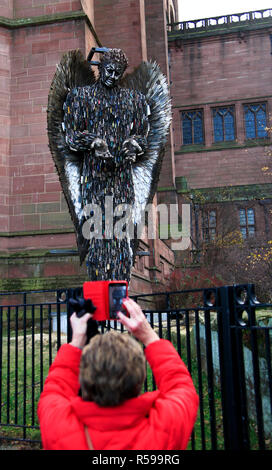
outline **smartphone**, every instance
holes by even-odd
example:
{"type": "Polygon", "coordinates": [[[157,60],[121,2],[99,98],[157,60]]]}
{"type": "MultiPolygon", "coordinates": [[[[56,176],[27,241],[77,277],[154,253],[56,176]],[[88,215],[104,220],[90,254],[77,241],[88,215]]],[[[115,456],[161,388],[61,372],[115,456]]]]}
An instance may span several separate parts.
{"type": "Polygon", "coordinates": [[[109,316],[112,320],[113,319],[117,318],[117,312],[122,311],[120,312],[127,313],[122,305],[123,301],[123,299],[127,297],[127,286],[126,284],[122,284],[118,283],[120,284],[109,284],[109,316]]]}

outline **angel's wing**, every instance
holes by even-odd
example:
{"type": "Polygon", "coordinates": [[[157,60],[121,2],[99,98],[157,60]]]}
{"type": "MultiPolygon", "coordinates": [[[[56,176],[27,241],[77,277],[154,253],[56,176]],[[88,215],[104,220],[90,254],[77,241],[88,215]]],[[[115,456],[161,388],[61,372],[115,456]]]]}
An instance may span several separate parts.
{"type": "Polygon", "coordinates": [[[74,225],[77,237],[77,243],[81,262],[84,260],[88,245],[88,241],[81,236],[80,224],[82,213],[80,189],[80,173],[82,158],[81,152],[73,152],[67,144],[65,140],[65,136],[62,127],[64,113],[63,106],[69,91],[76,87],[88,85],[92,85],[95,81],[95,76],[88,63],[79,50],[73,50],[63,55],[53,78],[50,89],[48,98],[47,121],[49,147],[56,167],[63,192],[67,202],[72,221],[74,225]]]}
{"type": "Polygon", "coordinates": [[[167,80],[156,63],[144,62],[131,73],[125,76],[122,82],[121,86],[139,91],[144,95],[148,104],[150,109],[149,122],[149,129],[147,137],[147,149],[143,158],[135,163],[132,168],[135,193],[134,222],[139,223],[146,205],[152,201],[156,191],[160,172],[171,119],[171,103],[169,93],[167,80]]]}

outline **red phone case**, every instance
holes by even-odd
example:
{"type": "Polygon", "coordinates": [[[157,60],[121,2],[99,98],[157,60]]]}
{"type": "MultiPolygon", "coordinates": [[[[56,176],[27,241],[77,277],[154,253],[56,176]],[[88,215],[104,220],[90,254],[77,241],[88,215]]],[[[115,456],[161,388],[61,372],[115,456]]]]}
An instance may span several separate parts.
{"type": "Polygon", "coordinates": [[[91,299],[96,309],[94,313],[92,318],[97,321],[102,321],[110,319],[109,312],[109,285],[116,284],[126,284],[126,295],[128,295],[128,285],[127,281],[88,281],[83,284],[83,295],[85,299],[91,299]]]}

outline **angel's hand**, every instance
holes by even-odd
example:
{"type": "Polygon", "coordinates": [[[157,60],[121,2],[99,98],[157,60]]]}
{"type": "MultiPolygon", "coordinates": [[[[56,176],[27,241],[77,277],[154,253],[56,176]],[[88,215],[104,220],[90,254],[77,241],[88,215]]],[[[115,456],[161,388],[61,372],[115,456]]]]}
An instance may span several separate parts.
{"type": "Polygon", "coordinates": [[[109,151],[107,143],[102,139],[97,137],[97,138],[94,139],[91,145],[91,149],[93,150],[96,157],[104,159],[113,159],[113,157],[109,151]]]}
{"type": "Polygon", "coordinates": [[[87,131],[88,130],[82,131],[74,131],[70,129],[69,128],[66,132],[66,142],[69,146],[71,150],[76,151],[84,151],[89,150],[92,144],[92,143],[96,137],[96,135],[87,131]]]}
{"type": "Polygon", "coordinates": [[[138,154],[139,155],[143,153],[142,148],[133,137],[131,137],[124,141],[124,142],[122,146],[122,150],[121,151],[124,156],[126,160],[131,161],[133,164],[136,160],[138,154]]]}

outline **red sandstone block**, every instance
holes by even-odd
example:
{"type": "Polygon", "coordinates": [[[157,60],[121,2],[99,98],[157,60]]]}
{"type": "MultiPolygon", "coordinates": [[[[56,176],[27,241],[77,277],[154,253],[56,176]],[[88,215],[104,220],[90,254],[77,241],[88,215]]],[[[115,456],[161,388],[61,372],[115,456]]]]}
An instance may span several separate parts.
{"type": "Polygon", "coordinates": [[[80,36],[81,35],[83,36],[83,30],[81,34],[80,31],[74,32],[74,31],[70,26],[69,30],[65,31],[62,29],[58,30],[60,31],[55,31],[50,34],[50,39],[55,39],[53,40],[62,39],[72,39],[80,36]]]}
{"type": "Polygon", "coordinates": [[[10,80],[9,76],[5,76],[1,75],[3,76],[0,75],[0,89],[3,90],[8,90],[9,88],[10,80]]]}
{"type": "Polygon", "coordinates": [[[37,156],[36,154],[28,155],[24,158],[25,163],[30,164],[37,164],[37,162],[41,164],[41,163],[47,166],[49,163],[50,162],[51,164],[52,159],[51,154],[48,153],[48,155],[40,154],[37,156]]]}
{"type": "Polygon", "coordinates": [[[82,9],[82,5],[80,1],[78,0],[72,0],[71,3],[71,7],[72,11],[82,10],[80,9],[82,9]]]}
{"type": "Polygon", "coordinates": [[[58,40],[52,40],[44,43],[32,44],[31,42],[31,48],[32,54],[41,53],[45,53],[49,51],[55,51],[60,50],[60,41],[58,40]]]}
{"type": "Polygon", "coordinates": [[[32,53],[32,44],[30,43],[26,43],[24,39],[20,39],[22,40],[16,44],[13,50],[14,57],[20,57],[23,55],[28,55],[32,53]]]}
{"type": "MultiPolygon", "coordinates": [[[[36,107],[37,105],[37,109],[40,108],[42,112],[47,109],[47,100],[45,100],[45,97],[34,97],[32,98],[33,108],[33,112],[36,112],[35,106],[36,107]],[[34,110],[35,108],[35,111],[34,110]]],[[[51,82],[53,78],[53,75],[50,81],[51,82]]],[[[48,92],[49,90],[49,84],[48,86],[48,92]]]]}
{"type": "Polygon", "coordinates": [[[48,98],[48,94],[49,90],[47,89],[33,89],[29,91],[30,97],[30,99],[34,98],[44,98],[44,102],[46,103],[46,99],[48,98]]]}
{"type": "Polygon", "coordinates": [[[14,6],[15,17],[17,17],[18,10],[21,8],[22,9],[28,7],[32,7],[33,1],[34,0],[24,0],[22,6],[22,3],[18,2],[15,3],[14,6]]]}
{"type": "Polygon", "coordinates": [[[63,53],[58,51],[59,52],[52,51],[54,52],[49,52],[44,55],[46,60],[46,65],[51,65],[56,67],[56,66],[60,61],[63,53]]]}
{"type": "Polygon", "coordinates": [[[34,175],[43,175],[45,171],[44,165],[42,164],[37,163],[36,165],[30,164],[26,164],[22,166],[21,171],[21,176],[34,175]]]}
{"type": "Polygon", "coordinates": [[[29,135],[30,137],[35,136],[39,136],[43,134],[46,134],[46,126],[45,119],[42,123],[29,125],[29,135]]]}
{"type": "MultiPolygon", "coordinates": [[[[9,206],[2,204],[0,204],[0,212],[1,216],[4,216],[9,215],[9,206]]],[[[1,232],[1,227],[0,230],[1,232]]]]}
{"type": "Polygon", "coordinates": [[[29,125],[40,123],[45,123],[45,119],[43,115],[41,114],[27,114],[23,116],[23,122],[26,124],[31,124],[29,125]]]}
{"type": "Polygon", "coordinates": [[[46,6],[51,4],[58,3],[63,0],[35,0],[35,5],[38,6],[46,6]]]}
{"type": "Polygon", "coordinates": [[[61,186],[59,182],[48,182],[50,183],[46,183],[45,188],[45,192],[47,193],[48,191],[48,193],[52,192],[56,193],[55,192],[61,191],[61,186]]]}
{"type": "Polygon", "coordinates": [[[50,74],[55,71],[55,67],[53,66],[44,65],[44,66],[37,67],[33,67],[29,68],[29,74],[43,76],[45,80],[49,73],[50,74]]]}
{"type": "Polygon", "coordinates": [[[66,3],[62,3],[53,5],[49,5],[45,7],[45,14],[51,14],[64,12],[71,11],[71,3],[69,2],[64,2],[66,3]]]}
{"type": "Polygon", "coordinates": [[[30,176],[14,177],[12,182],[13,192],[15,194],[26,194],[40,192],[44,192],[44,175],[39,175],[34,177],[30,176]]]}
{"type": "Polygon", "coordinates": [[[26,71],[26,74],[23,76],[18,75],[14,76],[15,86],[16,86],[18,91],[25,91],[31,89],[32,84],[33,82],[37,82],[41,83],[42,82],[47,78],[44,74],[40,75],[33,74],[28,75],[26,71]]]}
{"type": "MultiPolygon", "coordinates": [[[[13,41],[14,46],[16,46],[15,49],[16,50],[18,46],[24,44],[25,42],[26,34],[26,30],[22,29],[19,29],[14,32],[13,41]]],[[[13,61],[15,57],[16,56],[13,56],[13,61]]],[[[17,55],[18,57],[18,54],[17,55]]]]}
{"type": "Polygon", "coordinates": [[[12,100],[15,101],[25,101],[29,100],[29,91],[21,91],[17,92],[13,92],[12,95],[12,100]]]}
{"type": "Polygon", "coordinates": [[[10,229],[11,233],[13,231],[23,230],[23,216],[21,215],[14,215],[10,216],[10,229]]]}
{"type": "MultiPolygon", "coordinates": [[[[24,8],[18,7],[16,11],[16,17],[18,18],[29,17],[33,17],[40,16],[44,14],[44,7],[42,6],[37,7],[34,3],[34,7],[30,8],[32,7],[24,8]]],[[[38,0],[35,0],[35,4],[36,2],[38,0]]]]}
{"type": "MultiPolygon", "coordinates": [[[[0,232],[8,232],[9,230],[9,220],[8,216],[1,216],[0,214],[0,232]]],[[[0,241],[0,249],[1,247],[1,239],[0,241]]]]}
{"type": "Polygon", "coordinates": [[[64,212],[60,213],[62,212],[54,213],[55,212],[45,214],[41,214],[41,228],[44,229],[50,229],[67,228],[71,229],[72,228],[72,224],[70,216],[68,212],[68,211],[64,212]]]}
{"type": "Polygon", "coordinates": [[[26,42],[33,44],[36,43],[42,43],[50,41],[50,35],[49,33],[45,33],[40,27],[36,27],[32,28],[29,28],[27,31],[26,42]]]}
{"type": "Polygon", "coordinates": [[[13,215],[17,215],[32,214],[36,212],[36,205],[32,203],[28,203],[30,204],[18,204],[11,207],[13,210],[13,215]]]}
{"type": "Polygon", "coordinates": [[[41,26],[43,33],[48,33],[51,35],[51,39],[53,39],[54,35],[62,31],[65,33],[65,32],[69,31],[70,34],[71,32],[71,27],[70,22],[66,22],[62,23],[54,23],[46,25],[41,26]]]}
{"type": "Polygon", "coordinates": [[[63,39],[59,41],[59,49],[63,51],[71,50],[75,49],[80,48],[81,40],[81,38],[79,37],[77,38],[67,39],[63,39]]]}
{"type": "Polygon", "coordinates": [[[10,206],[26,204],[34,202],[33,201],[33,194],[28,194],[26,195],[22,194],[19,194],[15,195],[11,195],[7,198],[7,202],[10,206]]]}
{"type": "MultiPolygon", "coordinates": [[[[35,54],[31,55],[26,58],[25,59],[25,65],[27,68],[40,67],[45,65],[46,63],[45,57],[44,53],[40,54],[35,54]]],[[[49,37],[48,39],[50,39],[49,37]]]]}
{"type": "Polygon", "coordinates": [[[64,262],[60,263],[54,262],[50,262],[52,263],[48,263],[44,266],[43,275],[44,277],[57,276],[61,276],[74,275],[78,274],[77,273],[76,265],[75,267],[72,263],[64,262]]]}
{"type": "Polygon", "coordinates": [[[51,193],[43,193],[37,194],[37,202],[41,203],[44,202],[58,202],[60,201],[60,197],[61,193],[59,192],[53,192],[51,193]]]}
{"type": "MultiPolygon", "coordinates": [[[[32,92],[35,90],[42,90],[43,88],[43,86],[44,82],[40,81],[39,83],[38,81],[36,82],[31,83],[31,91],[29,94],[30,95],[30,99],[33,100],[33,96],[31,96],[31,92],[32,92]]],[[[49,89],[47,81],[46,84],[47,92],[49,92],[49,89]]],[[[33,112],[33,107],[31,113],[36,114],[34,113],[33,112]]]]}
{"type": "Polygon", "coordinates": [[[23,215],[23,222],[24,230],[39,230],[41,227],[40,218],[39,214],[27,214],[23,215]]]}
{"type": "Polygon", "coordinates": [[[47,154],[48,154],[48,148],[49,150],[48,142],[44,143],[39,144],[41,143],[39,143],[35,144],[35,153],[38,154],[42,153],[47,154]]]}
{"type": "Polygon", "coordinates": [[[15,167],[10,166],[8,169],[8,175],[11,177],[20,176],[20,168],[19,166],[15,166],[15,167]]]}
{"type": "Polygon", "coordinates": [[[27,125],[13,125],[15,126],[11,126],[11,137],[24,137],[29,135],[29,126],[27,125]]]}
{"type": "Polygon", "coordinates": [[[45,174],[46,180],[47,182],[47,178],[48,174],[56,174],[56,169],[53,161],[52,159],[47,163],[45,165],[45,174]]]}

